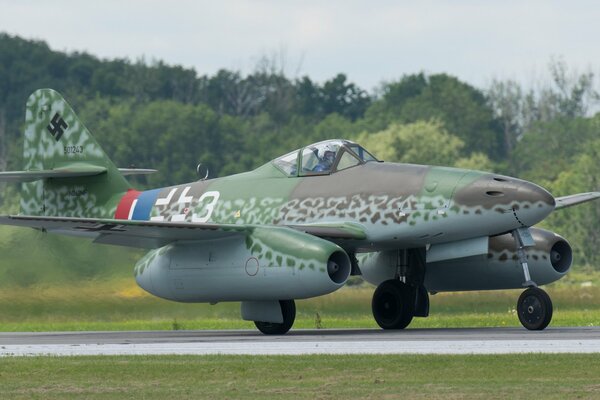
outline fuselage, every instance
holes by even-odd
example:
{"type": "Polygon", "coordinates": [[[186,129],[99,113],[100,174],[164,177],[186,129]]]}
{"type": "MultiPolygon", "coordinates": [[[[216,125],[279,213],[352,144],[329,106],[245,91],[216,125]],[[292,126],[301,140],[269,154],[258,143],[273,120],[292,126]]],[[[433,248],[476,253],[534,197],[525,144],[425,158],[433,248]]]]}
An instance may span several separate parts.
{"type": "Polygon", "coordinates": [[[499,235],[521,227],[532,226],[545,218],[555,208],[554,198],[544,189],[532,183],[514,178],[476,171],[451,168],[378,162],[369,162],[327,175],[288,177],[271,163],[250,172],[220,178],[140,192],[130,191],[119,200],[114,217],[118,219],[252,225],[294,225],[353,222],[361,225],[366,233],[366,240],[346,242],[343,247],[351,250],[368,251],[392,248],[408,248],[475,237],[499,235]]]}

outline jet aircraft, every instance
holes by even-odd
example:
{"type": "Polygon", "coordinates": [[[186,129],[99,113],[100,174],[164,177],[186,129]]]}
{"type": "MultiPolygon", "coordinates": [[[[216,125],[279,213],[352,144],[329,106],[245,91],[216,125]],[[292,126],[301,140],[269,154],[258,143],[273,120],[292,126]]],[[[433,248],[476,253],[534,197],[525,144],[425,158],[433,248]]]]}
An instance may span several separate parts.
{"type": "Polygon", "coordinates": [[[403,329],[415,318],[429,315],[429,295],[439,292],[475,290],[524,289],[517,302],[517,315],[525,329],[543,330],[552,319],[552,303],[546,292],[538,287],[564,277],[573,262],[570,244],[558,234],[533,227],[555,210],[596,199],[600,193],[593,192],[555,198],[549,192],[531,182],[487,172],[443,167],[382,162],[358,144],[347,140],[327,140],[290,152],[250,172],[144,191],[135,190],[124,176],[152,171],[116,168],[59,92],[43,88],[33,93],[27,100],[23,171],[0,172],[0,180],[21,183],[20,214],[0,216],[1,224],[30,227],[44,232],[90,238],[96,243],[148,249],[148,253],[135,265],[134,274],[138,285],[155,296],[179,302],[241,302],[241,316],[266,334],[285,334],[293,325],[296,313],[295,300],[324,295],[343,287],[351,275],[357,275],[377,286],[372,297],[372,314],[382,329],[403,329]]]}

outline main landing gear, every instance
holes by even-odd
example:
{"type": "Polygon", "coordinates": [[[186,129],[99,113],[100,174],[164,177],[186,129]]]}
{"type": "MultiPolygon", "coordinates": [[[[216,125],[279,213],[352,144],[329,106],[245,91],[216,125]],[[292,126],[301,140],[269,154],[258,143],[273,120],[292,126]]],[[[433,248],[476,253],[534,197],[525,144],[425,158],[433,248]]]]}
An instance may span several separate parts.
{"type": "Polygon", "coordinates": [[[384,329],[404,329],[409,325],[414,317],[427,317],[429,313],[429,296],[423,284],[425,273],[425,248],[400,250],[395,254],[396,262],[396,270],[395,277],[380,283],[373,295],[372,302],[372,311],[374,318],[379,326],[384,329]]]}
{"type": "Polygon", "coordinates": [[[295,320],[296,313],[296,309],[294,300],[280,300],[279,303],[281,310],[283,318],[283,323],[274,323],[268,322],[254,321],[256,327],[263,333],[269,335],[281,335],[287,333],[291,328],[295,320]]]}
{"type": "Polygon", "coordinates": [[[384,329],[403,329],[409,325],[413,318],[414,314],[414,294],[410,287],[405,283],[399,280],[391,279],[380,284],[375,291],[372,300],[372,312],[375,319],[379,326],[384,329]]]}

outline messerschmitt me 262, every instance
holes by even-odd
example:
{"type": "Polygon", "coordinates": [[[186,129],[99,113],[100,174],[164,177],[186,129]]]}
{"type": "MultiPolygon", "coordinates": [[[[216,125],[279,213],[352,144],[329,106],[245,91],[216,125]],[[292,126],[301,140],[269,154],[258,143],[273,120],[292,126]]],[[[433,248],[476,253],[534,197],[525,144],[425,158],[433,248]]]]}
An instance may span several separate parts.
{"type": "Polygon", "coordinates": [[[332,140],[309,145],[278,158],[250,172],[140,192],[133,189],[123,175],[148,172],[116,168],[61,95],[47,88],[34,92],[27,101],[24,146],[24,171],[0,172],[0,181],[22,182],[19,215],[0,216],[1,224],[31,227],[45,232],[86,237],[98,243],[150,249],[134,268],[137,284],[155,296],[181,302],[209,302],[240,301],[242,319],[254,321],[259,330],[267,334],[284,334],[293,326],[296,310],[294,300],[324,295],[343,287],[350,275],[359,275],[376,286],[372,301],[373,318],[384,329],[403,329],[416,317],[429,316],[429,294],[447,291],[510,289],[525,288],[517,302],[517,314],[525,329],[543,330],[552,318],[552,303],[547,293],[538,287],[562,278],[571,267],[572,253],[567,240],[552,232],[532,227],[555,210],[600,197],[598,191],[557,198],[533,183],[497,174],[461,169],[381,162],[356,143],[344,140],[332,140]]]}

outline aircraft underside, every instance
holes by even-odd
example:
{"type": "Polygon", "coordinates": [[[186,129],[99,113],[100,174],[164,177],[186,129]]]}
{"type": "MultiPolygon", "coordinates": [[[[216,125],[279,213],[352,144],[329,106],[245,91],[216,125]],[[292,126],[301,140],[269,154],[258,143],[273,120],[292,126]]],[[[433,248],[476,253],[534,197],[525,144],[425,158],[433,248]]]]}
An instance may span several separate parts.
{"type": "MultiPolygon", "coordinates": [[[[552,316],[552,303],[546,293],[536,286],[558,280],[567,273],[571,265],[572,255],[570,246],[563,238],[549,231],[532,228],[529,247],[519,246],[521,238],[517,232],[480,240],[454,244],[452,250],[454,259],[440,250],[420,248],[380,251],[349,256],[324,240],[313,237],[311,245],[328,247],[318,259],[312,254],[307,253],[304,259],[286,253],[280,242],[289,232],[282,230],[276,239],[265,234],[254,233],[252,244],[249,249],[246,241],[234,236],[209,243],[187,242],[171,245],[152,251],[135,266],[135,274],[138,284],[153,295],[174,301],[216,303],[226,301],[241,301],[241,318],[253,321],[262,332],[270,334],[283,334],[292,327],[295,316],[295,300],[328,294],[342,287],[353,272],[377,287],[372,298],[372,310],[374,318],[383,329],[402,329],[408,326],[414,317],[427,317],[429,313],[429,294],[452,291],[512,289],[526,288],[516,304],[520,322],[528,329],[539,330],[548,326],[552,316]],[[485,243],[485,252],[477,255],[476,245],[480,242],[485,243]],[[251,251],[254,245],[261,246],[261,255],[251,251]]],[[[289,253],[298,245],[306,246],[303,235],[291,232],[289,253]]]]}

